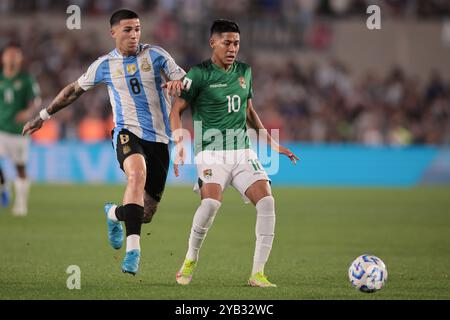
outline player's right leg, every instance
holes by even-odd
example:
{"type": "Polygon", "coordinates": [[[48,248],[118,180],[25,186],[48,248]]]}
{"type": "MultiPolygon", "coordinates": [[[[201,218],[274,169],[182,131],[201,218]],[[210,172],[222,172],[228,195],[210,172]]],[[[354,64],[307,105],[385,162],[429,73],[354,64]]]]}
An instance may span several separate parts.
{"type": "MultiPolygon", "coordinates": [[[[190,234],[188,251],[184,261],[180,269],[176,275],[177,284],[186,285],[190,283],[199,257],[199,252],[208,231],[212,224],[216,214],[221,205],[222,197],[222,185],[215,183],[207,183],[200,186],[201,198],[201,203],[194,216],[190,234]]],[[[199,181],[201,183],[200,178],[199,181]]]]}
{"type": "Polygon", "coordinates": [[[27,177],[25,165],[21,163],[16,163],[17,178],[14,182],[15,192],[15,198],[14,205],[12,209],[14,215],[19,216],[23,216],[27,215],[28,209],[28,198],[30,183],[27,177]]]}
{"type": "Polygon", "coordinates": [[[143,215],[144,215],[144,203],[143,201],[144,189],[146,178],[146,166],[144,157],[140,154],[133,154],[125,159],[123,167],[127,177],[127,184],[124,196],[122,209],[123,213],[123,219],[125,223],[127,240],[126,241],[126,254],[122,266],[122,271],[126,273],[136,274],[138,270],[140,257],[140,238],[143,215]]]}
{"type": "Polygon", "coordinates": [[[146,171],[147,171],[143,148],[138,137],[126,130],[121,130],[114,133],[113,143],[117,154],[117,158],[121,168],[125,173],[127,177],[127,183],[122,205],[118,206],[106,204],[105,209],[108,219],[108,231],[110,231],[109,225],[110,221],[117,224],[116,242],[110,237],[109,239],[112,246],[120,249],[123,238],[123,232],[119,221],[124,221],[126,232],[126,254],[122,266],[122,271],[126,273],[136,274],[139,268],[140,254],[140,236],[143,216],[144,214],[144,188],[146,181],[146,171]]]}

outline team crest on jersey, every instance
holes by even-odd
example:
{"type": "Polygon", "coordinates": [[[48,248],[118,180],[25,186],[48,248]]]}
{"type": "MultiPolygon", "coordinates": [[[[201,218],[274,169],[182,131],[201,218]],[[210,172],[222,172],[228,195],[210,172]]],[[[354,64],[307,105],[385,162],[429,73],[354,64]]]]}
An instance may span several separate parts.
{"type": "Polygon", "coordinates": [[[143,58],[142,61],[140,68],[145,72],[147,72],[151,71],[151,66],[147,59],[148,58],[143,58]]]}
{"type": "Polygon", "coordinates": [[[20,90],[22,86],[22,82],[19,80],[18,80],[14,82],[14,89],[16,90],[20,90]]]}
{"type": "Polygon", "coordinates": [[[240,86],[244,89],[246,89],[246,82],[244,77],[239,77],[239,80],[238,78],[240,86]]]}
{"type": "Polygon", "coordinates": [[[128,64],[126,65],[127,73],[130,75],[134,75],[136,73],[137,69],[136,64],[132,63],[134,64],[128,64]]]}
{"type": "Polygon", "coordinates": [[[205,169],[203,172],[203,174],[204,178],[209,179],[212,177],[212,169],[205,169]]]}

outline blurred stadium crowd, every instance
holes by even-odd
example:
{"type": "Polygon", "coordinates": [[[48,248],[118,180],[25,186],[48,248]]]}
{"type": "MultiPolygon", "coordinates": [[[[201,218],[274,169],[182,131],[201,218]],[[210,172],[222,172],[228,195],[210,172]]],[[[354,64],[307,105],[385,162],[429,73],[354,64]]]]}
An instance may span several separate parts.
{"type": "Polygon", "coordinates": [[[281,16],[288,18],[297,15],[302,18],[311,15],[322,15],[336,17],[343,17],[356,14],[365,14],[367,6],[374,4],[380,5],[385,13],[395,16],[408,16],[429,17],[446,16],[450,14],[450,2],[446,0],[57,0],[1,0],[0,5],[0,13],[12,13],[16,12],[23,13],[38,11],[59,11],[64,10],[71,4],[79,5],[83,12],[92,15],[108,13],[120,7],[128,7],[140,11],[149,11],[161,9],[179,16],[179,18],[218,13],[225,14],[233,14],[236,18],[248,16],[254,14],[258,15],[265,14],[273,16],[281,16]]]}
{"type": "MultiPolygon", "coordinates": [[[[280,129],[280,139],[317,142],[355,142],[369,145],[450,144],[450,81],[437,71],[419,77],[394,66],[388,73],[378,74],[376,70],[369,70],[362,76],[353,75],[350,66],[331,58],[327,63],[303,65],[289,58],[281,63],[268,66],[253,57],[258,53],[251,53],[242,60],[251,63],[253,71],[254,103],[267,129],[280,129]]],[[[96,1],[84,0],[59,1],[41,0],[1,0],[0,5],[0,14],[53,10],[65,10],[69,4],[77,4],[90,15],[108,15],[117,8],[124,7],[134,8],[137,12],[157,10],[162,19],[157,23],[149,38],[143,36],[141,41],[157,43],[173,54],[173,50],[179,54],[174,55],[178,63],[187,70],[194,64],[209,57],[194,46],[188,47],[180,35],[184,32],[184,20],[203,21],[205,16],[214,17],[224,15],[244,19],[248,12],[269,15],[273,17],[297,18],[306,25],[312,16],[322,16],[338,17],[353,14],[364,14],[368,4],[378,1],[352,0],[338,0],[334,1],[308,0],[276,1],[272,0],[220,1],[194,0],[179,1],[107,0],[96,1]]],[[[0,40],[5,42],[12,38],[23,45],[26,59],[26,69],[36,76],[40,85],[44,104],[48,103],[66,84],[77,79],[97,57],[106,51],[92,44],[98,43],[100,35],[92,32],[88,37],[79,38],[65,30],[41,29],[35,25],[30,24],[28,32],[16,35],[15,30],[0,29],[0,40]]],[[[45,128],[34,135],[35,142],[51,142],[61,139],[79,139],[86,142],[95,142],[109,139],[112,122],[109,100],[105,88],[88,93],[71,107],[60,113],[46,124],[45,128]]],[[[450,1],[410,1],[379,1],[393,16],[435,17],[450,14],[450,1]]],[[[186,114],[185,125],[192,131],[190,115],[186,114]]],[[[313,41],[305,44],[314,47],[318,42],[313,41]]],[[[318,39],[325,35],[319,32],[318,39]]],[[[316,49],[324,48],[319,44],[316,49]]]]}

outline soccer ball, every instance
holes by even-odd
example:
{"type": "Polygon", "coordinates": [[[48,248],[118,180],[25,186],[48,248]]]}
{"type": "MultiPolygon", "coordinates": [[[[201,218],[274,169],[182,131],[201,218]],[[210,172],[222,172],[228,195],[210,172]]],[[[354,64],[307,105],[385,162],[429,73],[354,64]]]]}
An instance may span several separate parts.
{"type": "Polygon", "coordinates": [[[385,265],[383,261],[379,258],[375,256],[371,255],[361,255],[352,262],[348,270],[348,273],[351,284],[359,290],[363,292],[369,293],[374,292],[381,289],[384,285],[388,277],[388,273],[385,265]]]}

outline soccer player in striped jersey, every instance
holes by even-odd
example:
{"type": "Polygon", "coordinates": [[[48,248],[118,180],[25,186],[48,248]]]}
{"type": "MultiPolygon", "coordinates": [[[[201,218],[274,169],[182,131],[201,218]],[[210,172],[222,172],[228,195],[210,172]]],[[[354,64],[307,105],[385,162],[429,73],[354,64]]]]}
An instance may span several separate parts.
{"type": "Polygon", "coordinates": [[[190,105],[195,127],[201,130],[194,130],[195,150],[195,161],[199,178],[194,190],[200,191],[201,203],[194,216],[189,240],[188,251],[181,267],[176,276],[177,282],[182,285],[189,284],[198,261],[200,248],[222,202],[222,193],[230,184],[240,192],[245,202],[251,202],[255,205],[257,213],[256,224],[256,244],[251,275],[248,282],[250,286],[265,287],[275,287],[264,273],[264,266],[269,257],[274,236],[275,220],[275,207],[268,176],[262,167],[254,151],[250,150],[250,143],[247,131],[247,125],[255,130],[267,140],[273,150],[289,157],[294,164],[298,158],[288,149],[281,146],[268,134],[253,107],[252,100],[253,95],[251,69],[249,65],[235,60],[239,50],[240,32],[238,25],[234,22],[223,20],[216,20],[211,27],[210,45],[212,49],[212,58],[193,67],[184,78],[185,87],[180,98],[176,98],[170,117],[174,141],[177,147],[177,157],[174,163],[175,176],[178,176],[178,165],[183,163],[184,151],[181,128],[181,112],[190,105]]]}
{"type": "Polygon", "coordinates": [[[185,76],[185,72],[178,66],[170,55],[160,47],[140,43],[141,26],[137,13],[127,10],[119,10],[112,15],[110,21],[112,36],[115,40],[116,48],[109,53],[97,59],[80,78],[63,89],[48,107],[43,109],[37,117],[25,125],[23,133],[32,133],[40,128],[45,120],[77,99],[85,92],[103,82],[107,86],[114,117],[113,143],[119,164],[127,177],[127,183],[122,205],[107,203],[105,208],[108,230],[109,242],[114,249],[121,249],[124,236],[121,221],[124,221],[126,232],[126,252],[122,265],[122,271],[133,275],[137,273],[140,259],[140,235],[142,223],[149,223],[156,211],[164,190],[169,164],[168,144],[171,136],[169,121],[170,105],[163,88],[172,96],[179,94],[183,86],[181,79],[185,76]]]}

